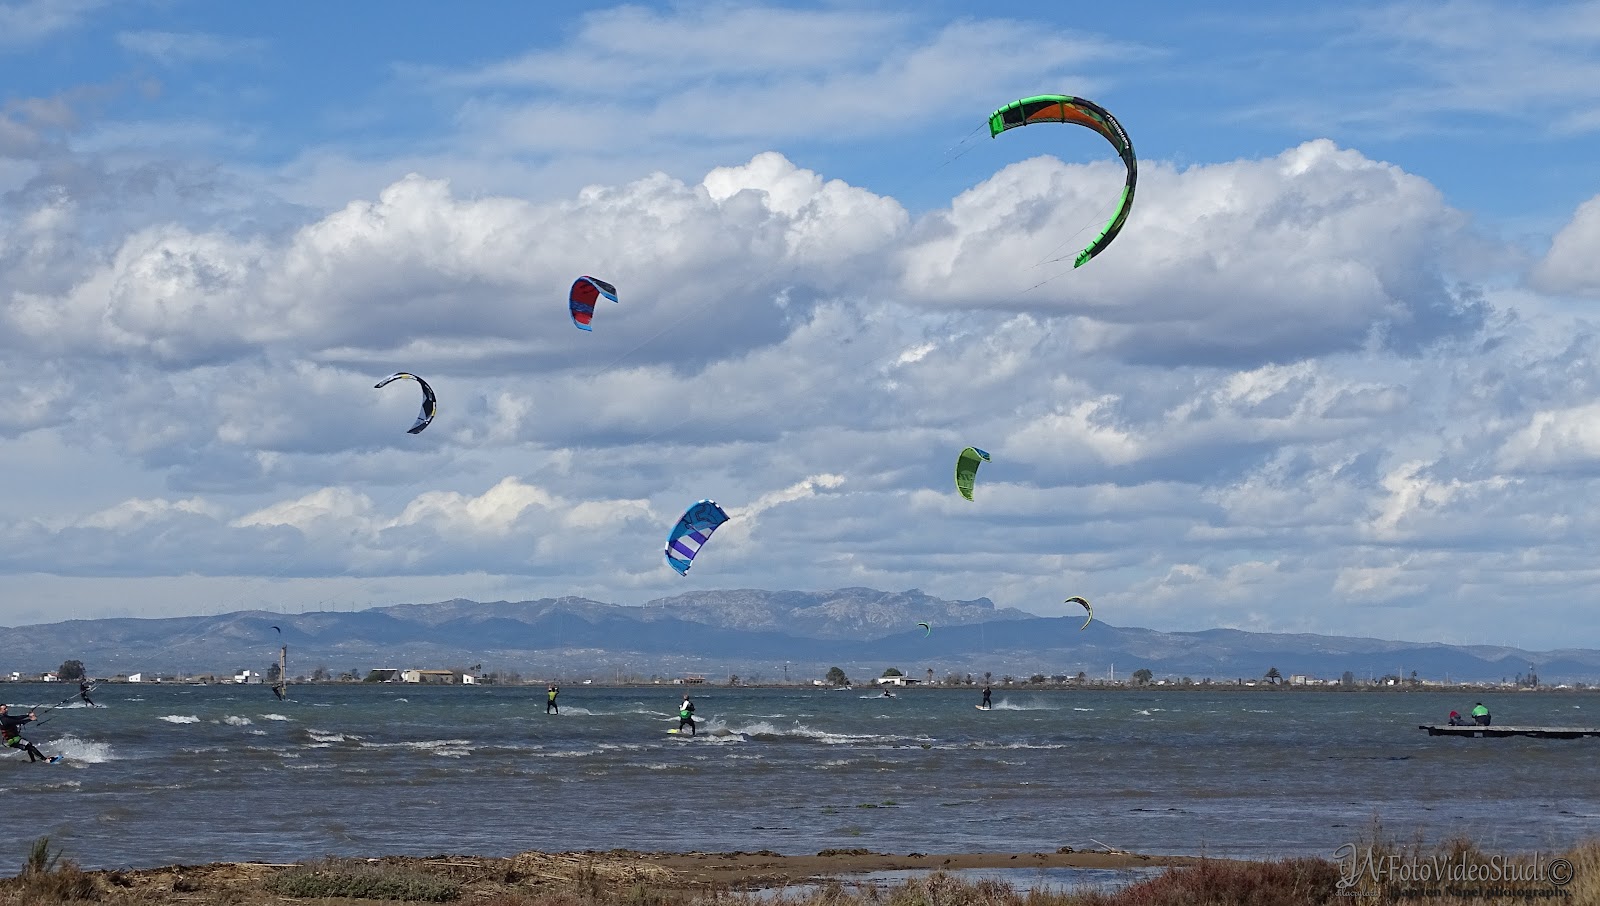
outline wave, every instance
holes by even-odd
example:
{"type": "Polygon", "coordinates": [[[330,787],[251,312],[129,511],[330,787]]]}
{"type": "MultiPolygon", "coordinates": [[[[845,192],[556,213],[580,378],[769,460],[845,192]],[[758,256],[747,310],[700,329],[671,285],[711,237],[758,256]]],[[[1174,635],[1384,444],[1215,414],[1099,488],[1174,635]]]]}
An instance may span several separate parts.
{"type": "Polygon", "coordinates": [[[232,726],[248,726],[254,722],[247,718],[233,715],[227,715],[220,722],[232,726]]]}
{"type": "Polygon", "coordinates": [[[58,737],[50,747],[59,753],[67,756],[68,762],[101,763],[117,760],[109,743],[82,739],[72,735],[58,737]]]}
{"type": "Polygon", "coordinates": [[[426,752],[439,756],[457,758],[464,757],[472,754],[471,741],[464,739],[442,739],[438,740],[409,741],[385,743],[363,741],[359,742],[360,747],[372,749],[403,749],[426,752]]]}
{"type": "Polygon", "coordinates": [[[181,715],[165,715],[159,717],[158,720],[176,724],[193,724],[201,722],[199,717],[191,715],[187,716],[181,715]]]}
{"type": "Polygon", "coordinates": [[[997,702],[993,703],[990,707],[994,710],[1025,711],[1056,711],[1061,709],[1057,706],[1049,705],[1035,701],[1030,701],[1013,704],[1006,698],[1002,698],[997,702]]]}
{"type": "MultiPolygon", "coordinates": [[[[767,721],[758,720],[741,726],[727,726],[728,730],[739,735],[754,738],[794,738],[818,740],[830,744],[842,744],[869,741],[888,741],[899,737],[874,734],[848,734],[816,729],[796,721],[790,727],[781,728],[767,721]]],[[[723,728],[721,721],[705,725],[712,730],[723,728]]]]}

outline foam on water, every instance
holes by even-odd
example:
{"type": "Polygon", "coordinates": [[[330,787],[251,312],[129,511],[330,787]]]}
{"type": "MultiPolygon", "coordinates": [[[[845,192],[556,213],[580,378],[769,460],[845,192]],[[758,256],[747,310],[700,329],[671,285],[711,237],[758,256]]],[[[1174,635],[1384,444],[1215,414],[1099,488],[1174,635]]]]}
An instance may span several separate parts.
{"type": "Polygon", "coordinates": [[[109,743],[82,739],[73,735],[58,737],[50,746],[54,751],[64,755],[71,761],[93,764],[104,763],[116,758],[109,743]]]}
{"type": "Polygon", "coordinates": [[[233,715],[227,715],[220,722],[232,726],[249,726],[254,723],[249,718],[233,715]]]}
{"type": "Polygon", "coordinates": [[[471,741],[464,739],[440,739],[438,740],[426,740],[391,742],[378,742],[362,741],[357,744],[363,749],[420,751],[444,757],[458,758],[472,755],[471,741]]]}
{"type": "Polygon", "coordinates": [[[200,717],[192,715],[165,715],[158,718],[159,720],[175,724],[194,724],[200,722],[200,717]]]}
{"type": "Polygon", "coordinates": [[[1035,701],[1030,701],[1019,703],[1012,703],[1006,698],[1002,698],[991,705],[993,710],[1024,711],[1053,711],[1060,710],[1058,707],[1035,701]]]}

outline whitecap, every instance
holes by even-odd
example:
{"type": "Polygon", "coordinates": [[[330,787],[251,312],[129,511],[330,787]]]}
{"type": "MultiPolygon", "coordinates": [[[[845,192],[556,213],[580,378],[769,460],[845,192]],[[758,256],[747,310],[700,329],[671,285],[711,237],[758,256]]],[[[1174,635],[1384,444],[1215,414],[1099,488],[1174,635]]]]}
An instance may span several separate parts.
{"type": "Polygon", "coordinates": [[[58,738],[50,747],[67,757],[68,762],[101,763],[117,759],[109,743],[82,739],[72,735],[67,735],[58,738]]]}

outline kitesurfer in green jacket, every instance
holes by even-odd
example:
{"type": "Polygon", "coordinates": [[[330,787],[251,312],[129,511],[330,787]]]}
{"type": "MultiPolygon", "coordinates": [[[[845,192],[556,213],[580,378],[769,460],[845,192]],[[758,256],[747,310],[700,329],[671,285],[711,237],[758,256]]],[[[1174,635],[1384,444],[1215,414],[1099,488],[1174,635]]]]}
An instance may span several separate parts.
{"type": "Polygon", "coordinates": [[[559,707],[557,701],[557,697],[560,691],[558,686],[552,684],[547,687],[547,705],[546,714],[553,713],[559,714],[559,707]]]}
{"type": "Polygon", "coordinates": [[[1489,726],[1491,722],[1491,716],[1488,708],[1481,701],[1476,703],[1470,714],[1476,724],[1483,726],[1489,726]]]}
{"type": "Polygon", "coordinates": [[[29,756],[30,763],[37,761],[50,761],[49,757],[44,755],[29,741],[21,736],[21,726],[36,719],[36,714],[31,709],[26,715],[18,717],[9,713],[9,705],[0,703],[0,740],[3,740],[5,746],[25,750],[29,756]]]}
{"type": "Polygon", "coordinates": [[[679,714],[679,732],[687,725],[691,736],[696,735],[696,724],[693,715],[695,709],[689,695],[685,694],[683,701],[680,705],[679,714]]]}

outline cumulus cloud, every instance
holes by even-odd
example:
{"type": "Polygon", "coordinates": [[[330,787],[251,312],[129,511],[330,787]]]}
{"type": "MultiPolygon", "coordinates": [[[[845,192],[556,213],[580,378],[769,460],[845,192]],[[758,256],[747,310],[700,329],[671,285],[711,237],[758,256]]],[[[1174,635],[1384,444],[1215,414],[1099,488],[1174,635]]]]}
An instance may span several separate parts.
{"type": "Polygon", "coordinates": [[[1319,139],[1267,160],[1197,166],[1181,171],[1155,163],[1142,167],[1140,193],[1124,233],[1088,266],[1067,273],[1071,258],[1103,221],[1120,186],[1119,164],[1071,165],[1043,157],[1007,167],[919,225],[924,238],[908,245],[901,284],[905,294],[952,307],[988,306],[1084,315],[1093,322],[1080,328],[1082,341],[1136,359],[1165,362],[1278,360],[1352,349],[1372,341],[1405,349],[1474,330],[1483,317],[1475,302],[1452,291],[1441,269],[1440,253],[1461,240],[1465,221],[1426,180],[1319,139]]]}
{"type": "MultiPolygon", "coordinates": [[[[933,104],[885,110],[883,98],[942,93],[944,109],[984,109],[1045,83],[1095,87],[1074,71],[1138,49],[1051,28],[983,19],[930,27],[914,16],[843,10],[627,8],[582,17],[570,42],[460,72],[428,73],[483,157],[430,150],[410,174],[345,162],[320,190],[338,203],[297,207],[241,181],[242,203],[178,170],[62,152],[72,106],[14,105],[0,124],[0,142],[26,164],[0,202],[0,374],[11,396],[0,420],[0,462],[19,487],[0,507],[0,570],[74,580],[208,578],[307,593],[519,597],[571,593],[634,602],[685,587],[660,559],[666,528],[690,501],[714,497],[735,516],[688,580],[698,586],[915,588],[1057,614],[1067,594],[1084,594],[1107,623],[1293,629],[1448,638],[1497,624],[1499,611],[1469,605],[1515,589],[1548,604],[1529,624],[1556,639],[1592,569],[1586,478],[1593,471],[1600,334],[1581,311],[1540,308],[1536,293],[1591,294],[1592,202],[1580,209],[1524,289],[1470,284],[1453,266],[1486,241],[1426,177],[1322,138],[1223,163],[1144,161],[1134,214],[1117,242],[1085,268],[1070,268],[1121,188],[1121,164],[1084,129],[1085,164],[1039,156],[1003,167],[933,209],[769,148],[943,122],[933,104]],[[564,294],[580,273],[613,281],[622,296],[588,334],[570,326],[564,294]],[[514,178],[524,160],[572,154],[598,174],[579,190],[551,192],[514,178]],[[396,369],[425,375],[439,393],[440,414],[424,434],[408,435],[417,395],[371,385],[396,369]],[[952,492],[954,456],[970,443],[991,451],[972,503],[952,492]],[[516,191],[480,191],[469,175],[484,160],[516,191]],[[615,166],[628,153],[671,161],[658,172],[615,166]],[[1025,33],[1033,53],[1008,52],[1025,33]]],[[[178,61],[180,35],[129,34],[123,43],[178,61]]],[[[1011,133],[989,147],[1027,153],[1011,133]]]]}
{"type": "Polygon", "coordinates": [[[1571,220],[1556,233],[1548,252],[1535,266],[1531,274],[1531,283],[1535,288],[1548,293],[1600,297],[1600,215],[1600,195],[1580,205],[1571,220]]]}

